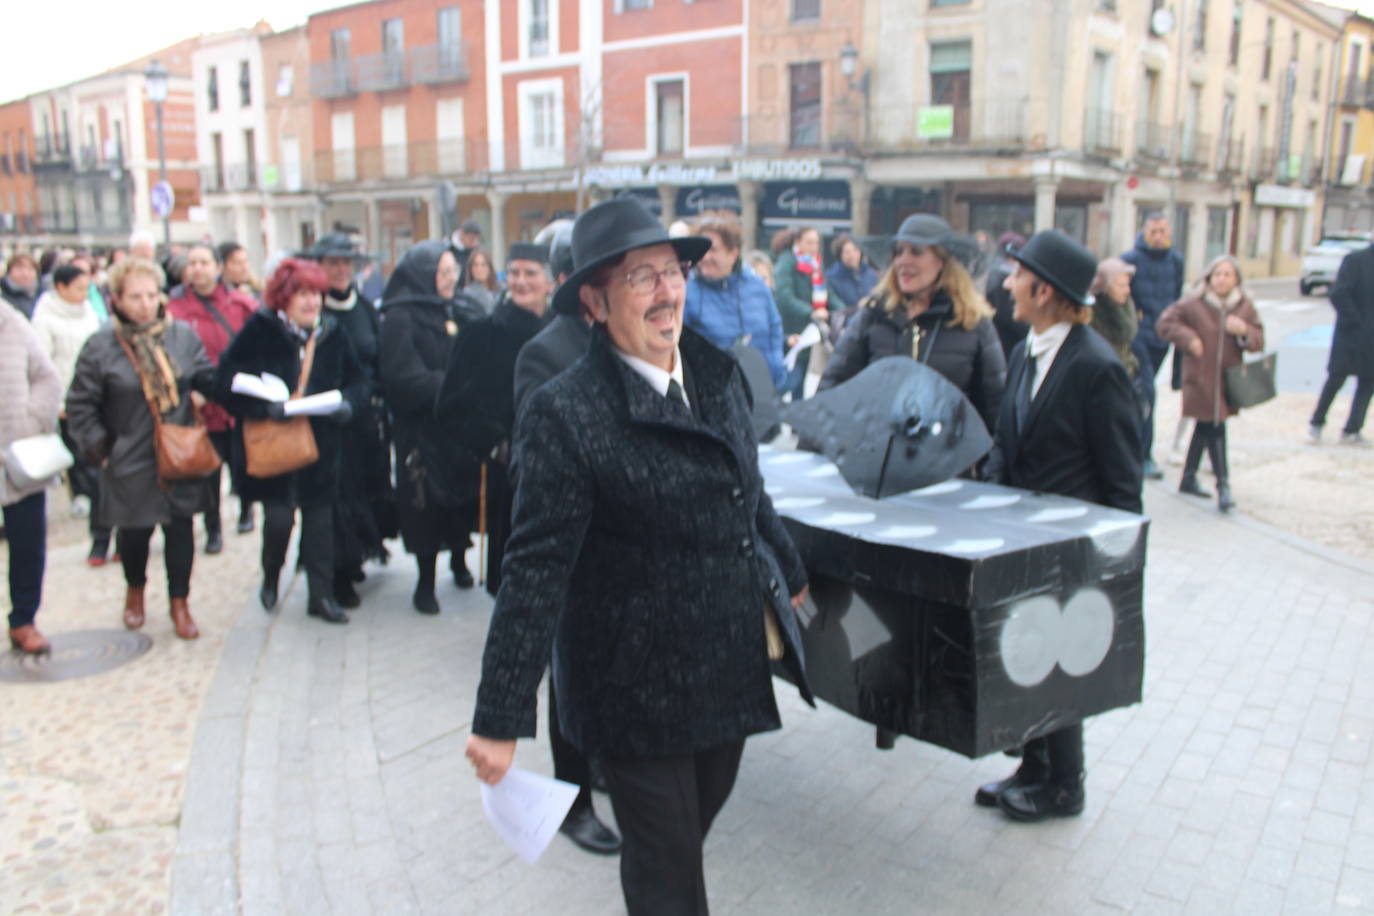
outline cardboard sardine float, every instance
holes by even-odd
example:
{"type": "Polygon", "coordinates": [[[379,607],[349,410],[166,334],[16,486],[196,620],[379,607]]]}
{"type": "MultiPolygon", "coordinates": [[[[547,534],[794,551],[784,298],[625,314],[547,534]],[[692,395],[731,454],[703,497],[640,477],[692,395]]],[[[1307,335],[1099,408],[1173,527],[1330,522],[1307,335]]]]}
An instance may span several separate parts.
{"type": "Polygon", "coordinates": [[[848,382],[787,410],[785,417],[802,439],[820,444],[826,455],[760,446],[760,466],[767,490],[806,562],[812,596],[799,611],[808,675],[816,695],[862,720],[973,757],[1003,750],[1105,710],[1140,702],[1144,665],[1143,577],[1149,519],[1082,501],[951,477],[982,459],[992,441],[972,405],[940,374],[908,358],[879,361],[848,382]]]}

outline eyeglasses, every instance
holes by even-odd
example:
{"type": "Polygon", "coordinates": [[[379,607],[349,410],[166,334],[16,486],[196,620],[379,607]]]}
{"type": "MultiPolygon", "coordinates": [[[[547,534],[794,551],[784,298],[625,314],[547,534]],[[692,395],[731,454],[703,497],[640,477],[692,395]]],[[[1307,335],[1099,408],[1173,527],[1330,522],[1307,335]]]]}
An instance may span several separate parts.
{"type": "Polygon", "coordinates": [[[680,261],[671,264],[659,270],[648,264],[643,264],[623,275],[631,291],[642,294],[651,292],[655,289],[661,277],[671,289],[682,285],[691,266],[688,262],[680,261]]]}

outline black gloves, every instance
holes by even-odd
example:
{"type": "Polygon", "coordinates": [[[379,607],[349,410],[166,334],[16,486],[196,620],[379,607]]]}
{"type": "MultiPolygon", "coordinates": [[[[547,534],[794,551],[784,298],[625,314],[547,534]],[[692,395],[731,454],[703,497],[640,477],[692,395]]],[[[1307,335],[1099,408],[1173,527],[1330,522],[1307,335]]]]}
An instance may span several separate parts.
{"type": "Polygon", "coordinates": [[[268,418],[276,421],[283,421],[287,419],[284,409],[285,407],[285,402],[270,402],[267,406],[267,414],[268,418]]]}

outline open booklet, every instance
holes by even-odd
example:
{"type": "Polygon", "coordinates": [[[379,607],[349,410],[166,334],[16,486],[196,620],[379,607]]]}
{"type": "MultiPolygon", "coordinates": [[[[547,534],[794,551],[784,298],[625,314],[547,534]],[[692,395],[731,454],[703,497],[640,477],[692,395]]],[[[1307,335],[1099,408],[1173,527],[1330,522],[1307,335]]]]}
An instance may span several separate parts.
{"type": "Polygon", "coordinates": [[[527,862],[534,864],[548,845],[570,809],[579,791],[576,785],[512,767],[496,786],[481,784],[481,798],[489,820],[499,835],[527,862]]]}
{"type": "Polygon", "coordinates": [[[236,373],[232,381],[231,388],[233,392],[272,402],[284,403],[284,413],[288,416],[299,416],[326,415],[334,413],[342,399],[341,393],[335,389],[292,400],[290,390],[282,379],[270,373],[264,373],[256,376],[245,373],[236,373]]]}

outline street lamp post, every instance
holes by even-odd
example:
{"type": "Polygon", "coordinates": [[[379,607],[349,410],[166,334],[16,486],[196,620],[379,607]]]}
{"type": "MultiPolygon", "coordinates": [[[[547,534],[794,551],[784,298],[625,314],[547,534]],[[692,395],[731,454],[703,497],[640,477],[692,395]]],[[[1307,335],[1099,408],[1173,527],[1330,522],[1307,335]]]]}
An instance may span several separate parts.
{"type": "MultiPolygon", "coordinates": [[[[155,59],[149,63],[145,72],[146,84],[148,97],[154,102],[156,122],[159,165],[159,179],[161,183],[167,182],[163,105],[168,95],[168,70],[155,59]]],[[[164,244],[170,251],[170,210],[163,215],[164,244]]]]}
{"type": "Polygon", "coordinates": [[[858,50],[851,42],[847,41],[840,53],[840,67],[842,75],[846,78],[850,90],[858,90],[863,95],[862,130],[861,143],[866,144],[868,140],[869,116],[869,99],[871,71],[865,70],[862,76],[856,79],[855,74],[858,68],[858,50]]]}

